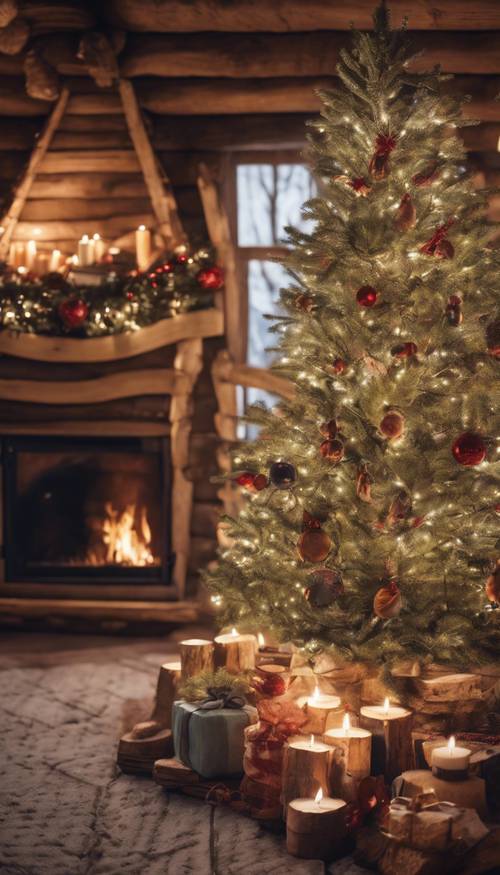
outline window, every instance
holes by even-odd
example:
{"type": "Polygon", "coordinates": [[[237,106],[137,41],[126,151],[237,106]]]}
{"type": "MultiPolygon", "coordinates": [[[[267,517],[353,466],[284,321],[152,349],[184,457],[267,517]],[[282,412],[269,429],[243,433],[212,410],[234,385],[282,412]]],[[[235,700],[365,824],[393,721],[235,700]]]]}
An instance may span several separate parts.
{"type": "MultiPolygon", "coordinates": [[[[235,153],[232,176],[233,184],[229,189],[229,212],[233,220],[232,234],[237,243],[238,275],[242,295],[240,324],[241,330],[238,353],[240,360],[257,367],[268,367],[274,355],[267,349],[274,344],[274,336],[267,333],[270,323],[264,316],[279,313],[279,290],[290,281],[286,270],[274,260],[285,254],[287,245],[285,227],[289,225],[309,232],[312,223],[302,217],[302,204],[315,195],[317,190],[313,177],[297,152],[283,152],[277,153],[261,152],[257,153],[235,153]]],[[[245,405],[260,399],[272,404],[275,399],[262,391],[250,389],[246,391],[245,405]]]]}

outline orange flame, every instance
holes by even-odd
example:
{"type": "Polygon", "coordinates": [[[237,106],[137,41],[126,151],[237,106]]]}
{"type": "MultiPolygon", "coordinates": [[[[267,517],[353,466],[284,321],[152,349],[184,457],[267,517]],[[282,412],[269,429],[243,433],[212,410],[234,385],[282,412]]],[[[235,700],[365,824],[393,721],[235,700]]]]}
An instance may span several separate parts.
{"type": "Polygon", "coordinates": [[[106,516],[102,525],[102,539],[106,547],[106,563],[130,566],[144,566],[154,564],[154,557],[150,549],[152,535],[145,507],[139,509],[137,526],[136,522],[136,504],[130,504],[121,513],[113,507],[112,502],[106,502],[105,507],[106,516]]]}

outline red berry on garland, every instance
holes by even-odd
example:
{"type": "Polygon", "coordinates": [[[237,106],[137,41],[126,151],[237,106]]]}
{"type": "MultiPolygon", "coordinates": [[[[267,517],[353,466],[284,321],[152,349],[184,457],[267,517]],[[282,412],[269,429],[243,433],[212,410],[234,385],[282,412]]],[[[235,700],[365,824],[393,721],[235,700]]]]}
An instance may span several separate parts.
{"type": "Polygon", "coordinates": [[[500,603],[500,560],[497,560],[496,567],[489,576],[486,581],[485,588],[487,598],[492,602],[496,603],[500,603]]]}
{"type": "Polygon", "coordinates": [[[500,358],[500,319],[488,325],[486,329],[486,340],[488,353],[495,358],[500,358]]]}
{"type": "Polygon", "coordinates": [[[405,418],[400,412],[394,409],[390,409],[383,417],[379,425],[379,429],[382,435],[390,440],[398,439],[403,434],[405,426],[405,418]]]}
{"type": "Polygon", "coordinates": [[[279,489],[286,489],[291,487],[295,481],[297,477],[296,471],[294,467],[291,463],[283,462],[275,462],[271,465],[270,472],[270,479],[273,485],[279,489]]]}
{"type": "Polygon", "coordinates": [[[466,432],[457,437],[452,446],[452,453],[456,461],[462,466],[471,467],[479,464],[486,458],[486,445],[482,437],[476,433],[466,432]]]}
{"type": "Polygon", "coordinates": [[[416,344],[413,342],[407,342],[394,346],[391,350],[391,354],[396,357],[402,359],[411,357],[417,354],[418,349],[416,344]]]}
{"type": "Polygon", "coordinates": [[[463,320],[463,314],[461,308],[462,301],[460,297],[453,295],[449,297],[449,299],[446,308],[446,313],[447,321],[450,326],[459,326],[463,320]]]}
{"type": "Polygon", "coordinates": [[[253,489],[254,485],[254,480],[256,475],[250,472],[244,472],[236,477],[236,481],[239,486],[249,489],[253,489]]]}
{"type": "Polygon", "coordinates": [[[217,290],[223,287],[224,283],[224,277],[223,270],[217,266],[211,266],[213,267],[206,268],[199,271],[196,277],[199,284],[206,290],[217,290]]]}
{"type": "Polygon", "coordinates": [[[391,580],[376,592],[373,603],[373,609],[375,614],[382,619],[391,619],[395,617],[400,613],[402,606],[402,600],[400,591],[395,581],[391,580]]]}
{"type": "Polygon", "coordinates": [[[126,292],[126,296],[127,300],[131,301],[134,300],[135,296],[134,292],[133,292],[129,290],[129,291],[126,292]]]}
{"type": "Polygon", "coordinates": [[[409,193],[405,193],[397,210],[394,222],[396,229],[402,232],[406,232],[414,227],[416,223],[416,210],[410,195],[409,193]]]}
{"type": "Polygon", "coordinates": [[[171,273],[174,269],[174,265],[170,262],[166,262],[158,268],[157,272],[160,273],[167,273],[167,274],[171,273]]]}
{"type": "Polygon", "coordinates": [[[347,364],[345,360],[339,357],[336,357],[332,364],[328,366],[331,372],[338,375],[342,374],[346,370],[347,364]]]}
{"type": "Polygon", "coordinates": [[[305,312],[311,312],[314,306],[314,300],[311,296],[304,294],[299,294],[294,301],[294,305],[296,308],[305,312]]]}
{"type": "Polygon", "coordinates": [[[373,286],[365,285],[360,287],[356,295],[356,299],[359,305],[366,308],[371,308],[376,304],[379,294],[373,286]]]}
{"type": "Polygon", "coordinates": [[[176,262],[179,264],[184,264],[187,262],[188,256],[184,253],[180,253],[175,256],[176,258],[176,262]]]}
{"type": "Polygon", "coordinates": [[[253,483],[254,488],[258,491],[262,491],[264,489],[269,485],[269,480],[264,474],[260,473],[254,476],[253,483]]]}
{"type": "Polygon", "coordinates": [[[327,439],[321,443],[319,450],[322,457],[328,461],[335,463],[335,464],[341,461],[344,455],[344,444],[338,439],[331,440],[327,439]]]}
{"type": "Polygon", "coordinates": [[[325,437],[332,439],[336,437],[338,428],[335,418],[321,424],[319,428],[320,433],[325,437]]]}
{"type": "Polygon", "coordinates": [[[310,573],[307,578],[307,586],[304,592],[305,599],[315,608],[322,608],[330,606],[344,593],[344,586],[340,572],[326,568],[322,568],[310,573]]]}
{"type": "Polygon", "coordinates": [[[87,318],[89,310],[85,300],[78,298],[70,298],[61,302],[58,308],[58,313],[65,327],[69,329],[74,329],[82,326],[87,318]]]}

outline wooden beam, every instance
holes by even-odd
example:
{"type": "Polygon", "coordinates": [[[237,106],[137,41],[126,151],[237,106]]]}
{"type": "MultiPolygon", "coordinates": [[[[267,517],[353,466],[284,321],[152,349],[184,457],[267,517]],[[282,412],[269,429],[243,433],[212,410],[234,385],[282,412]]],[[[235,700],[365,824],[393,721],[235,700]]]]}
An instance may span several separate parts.
{"type": "Polygon", "coordinates": [[[163,117],[159,115],[154,116],[152,139],[153,145],[157,151],[183,150],[229,150],[233,148],[248,149],[264,149],[286,147],[302,148],[305,143],[306,121],[311,118],[311,113],[294,114],[282,112],[279,118],[279,125],[273,115],[265,113],[230,115],[203,115],[163,117]]]}
{"type": "Polygon", "coordinates": [[[500,139],[500,124],[491,123],[463,128],[458,131],[459,136],[463,141],[466,148],[470,151],[497,151],[498,146],[500,139]]]}
{"type": "Polygon", "coordinates": [[[120,95],[129,130],[150,196],[152,206],[159,224],[158,230],[162,235],[167,247],[172,248],[186,241],[186,236],[179,217],[175,200],[169,181],[161,171],[156,157],[153,151],[143,120],[142,115],[133,86],[128,80],[120,79],[119,84],[120,95]]]}
{"type": "MultiPolygon", "coordinates": [[[[130,149],[131,145],[128,134],[121,130],[96,130],[92,132],[82,132],[58,131],[54,137],[53,146],[55,151],[67,150],[88,151],[94,152],[104,149],[130,149]]],[[[106,117],[98,117],[100,118],[107,121],[106,117]]]]}
{"type": "MultiPolygon", "coordinates": [[[[344,32],[316,32],[307,33],[267,34],[199,34],[183,35],[181,40],[177,35],[157,34],[131,34],[120,62],[121,75],[125,77],[147,76],[178,77],[224,77],[247,78],[292,77],[334,75],[341,50],[349,45],[349,36],[344,32]]],[[[441,33],[412,34],[412,44],[416,52],[424,52],[410,66],[410,70],[428,70],[440,63],[443,72],[474,74],[500,73],[500,32],[467,34],[441,33]]]]}
{"type": "Polygon", "coordinates": [[[68,197],[61,199],[56,197],[28,200],[23,210],[23,221],[34,222],[41,224],[46,221],[57,220],[92,220],[98,218],[110,218],[116,215],[124,216],[141,213],[146,214],[150,213],[150,204],[147,192],[139,198],[134,197],[124,198],[86,198],[68,197]]]}
{"type": "Polygon", "coordinates": [[[130,358],[186,339],[221,336],[224,330],[222,313],[216,307],[184,314],[157,322],[138,331],[108,336],[83,339],[56,337],[20,333],[0,332],[0,353],[20,358],[46,362],[103,362],[130,358]]]}
{"type": "Polygon", "coordinates": [[[39,422],[3,422],[0,429],[2,434],[26,435],[39,435],[43,434],[65,436],[84,436],[109,437],[126,435],[130,437],[161,437],[170,435],[170,427],[168,423],[130,420],[125,419],[117,420],[104,420],[95,421],[77,420],[53,420],[49,423],[39,422]]]}
{"type": "Polygon", "coordinates": [[[133,601],[77,599],[56,599],[1,597],[0,602],[0,616],[33,617],[39,618],[59,616],[80,618],[85,617],[97,619],[109,618],[133,621],[154,621],[170,623],[195,623],[200,617],[201,610],[195,601],[133,601]]]}
{"type": "MultiPolygon", "coordinates": [[[[181,115],[222,114],[319,112],[322,103],[315,90],[321,88],[334,88],[338,81],[335,77],[321,79],[308,78],[242,79],[173,79],[168,81],[148,78],[137,80],[137,92],[141,106],[155,113],[181,115]]],[[[479,77],[469,76],[459,76],[446,85],[446,92],[458,95],[471,94],[472,101],[464,106],[464,117],[477,118],[484,121],[500,121],[500,102],[495,100],[500,88],[500,76],[479,77]]]]}
{"type": "Polygon", "coordinates": [[[82,199],[105,198],[110,200],[111,209],[113,199],[129,198],[144,198],[148,196],[142,174],[117,174],[111,173],[95,173],[91,174],[83,173],[39,175],[34,181],[30,194],[30,198],[57,199],[82,199]]]}
{"type": "Polygon", "coordinates": [[[274,373],[270,369],[260,368],[234,362],[228,357],[219,356],[216,373],[219,380],[248,388],[258,388],[290,400],[295,397],[295,387],[292,382],[274,373]]]}
{"type": "Polygon", "coordinates": [[[210,240],[216,251],[217,259],[224,269],[224,290],[223,295],[225,319],[225,333],[230,354],[238,361],[242,359],[245,352],[242,345],[243,334],[242,327],[245,321],[242,311],[243,302],[238,280],[236,252],[231,236],[229,221],[218,192],[216,184],[207,166],[202,163],[199,168],[198,186],[210,240]]]}
{"type": "MultiPolygon", "coordinates": [[[[117,94],[109,93],[97,94],[92,93],[88,94],[72,94],[68,104],[67,110],[68,114],[81,115],[123,115],[123,108],[120,99],[117,94]]],[[[1,111],[2,103],[0,99],[0,113],[1,111]]]]}
{"type": "Polygon", "coordinates": [[[145,395],[174,395],[189,391],[190,381],[185,375],[173,369],[144,369],[135,371],[120,372],[89,380],[67,381],[53,381],[0,379],[0,399],[41,404],[65,405],[74,403],[83,404],[101,403],[123,398],[145,395]]]}
{"type": "Polygon", "coordinates": [[[80,173],[84,172],[91,173],[98,172],[137,173],[142,170],[137,155],[133,149],[110,150],[103,149],[98,151],[79,150],[69,151],[51,151],[45,155],[40,165],[40,173],[80,173]]]}
{"type": "MultiPolygon", "coordinates": [[[[60,221],[29,222],[22,220],[17,225],[12,239],[24,241],[30,240],[35,236],[38,241],[79,240],[83,234],[88,233],[88,221],[60,221]],[[34,235],[34,227],[38,228],[39,233],[34,235]]],[[[106,219],[94,219],[92,232],[99,233],[103,239],[110,241],[142,224],[149,225],[154,224],[154,217],[150,208],[145,212],[122,216],[116,215],[106,219]]]]}
{"type": "MultiPolygon", "coordinates": [[[[329,30],[350,30],[352,23],[359,29],[371,29],[374,6],[373,0],[356,0],[355,4],[341,2],[327,3],[321,0],[272,0],[233,0],[229,3],[215,3],[211,0],[194,0],[188,3],[183,0],[169,0],[168,4],[153,0],[108,0],[101,10],[112,24],[130,31],[176,33],[204,31],[267,32],[283,32],[329,30]]],[[[439,0],[436,4],[417,0],[391,0],[390,7],[393,24],[398,27],[403,17],[408,16],[411,28],[418,30],[489,30],[500,29],[500,8],[497,0],[439,0]]]]}
{"type": "Polygon", "coordinates": [[[34,35],[50,33],[54,31],[71,31],[91,29],[95,23],[95,16],[87,4],[83,4],[77,0],[64,0],[64,3],[56,2],[38,2],[38,0],[25,0],[20,4],[22,17],[29,22],[34,35]]]}
{"type": "Polygon", "coordinates": [[[36,116],[46,116],[55,108],[52,102],[33,99],[26,94],[25,89],[24,78],[10,77],[2,76],[2,81],[0,87],[0,116],[19,116],[23,117],[36,116]]]}
{"type": "Polygon", "coordinates": [[[126,132],[128,138],[128,127],[122,111],[120,114],[112,115],[104,115],[100,114],[94,115],[75,115],[68,113],[62,118],[59,128],[59,132],[69,132],[74,133],[78,132],[91,133],[95,135],[108,131],[115,131],[126,132]]]}
{"type": "Polygon", "coordinates": [[[0,242],[0,259],[6,258],[11,240],[34,179],[50,145],[54,133],[65,110],[69,95],[68,88],[63,88],[40,137],[36,142],[25,172],[21,181],[15,190],[14,197],[10,206],[0,223],[5,229],[4,233],[0,242]]]}

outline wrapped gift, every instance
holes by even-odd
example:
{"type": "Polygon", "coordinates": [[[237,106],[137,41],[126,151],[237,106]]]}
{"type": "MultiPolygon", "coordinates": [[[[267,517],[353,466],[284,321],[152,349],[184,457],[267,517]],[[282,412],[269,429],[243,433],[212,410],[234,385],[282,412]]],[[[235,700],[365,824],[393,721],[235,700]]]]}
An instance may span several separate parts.
{"type": "Polygon", "coordinates": [[[434,794],[427,792],[413,798],[397,797],[392,800],[384,822],[386,834],[393,840],[418,850],[429,851],[445,851],[450,848],[459,846],[464,852],[486,836],[490,832],[473,809],[461,808],[449,802],[438,802],[434,794]]]}
{"type": "Polygon", "coordinates": [[[245,699],[229,690],[217,690],[209,689],[206,700],[194,702],[178,701],[174,703],[172,714],[172,727],[175,755],[181,762],[205,778],[241,775],[243,771],[244,729],[257,720],[257,712],[255,708],[245,703],[245,699]]]}

